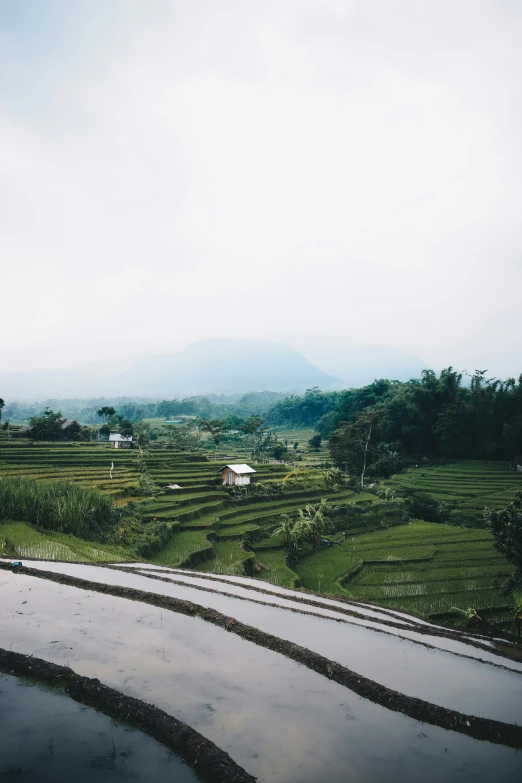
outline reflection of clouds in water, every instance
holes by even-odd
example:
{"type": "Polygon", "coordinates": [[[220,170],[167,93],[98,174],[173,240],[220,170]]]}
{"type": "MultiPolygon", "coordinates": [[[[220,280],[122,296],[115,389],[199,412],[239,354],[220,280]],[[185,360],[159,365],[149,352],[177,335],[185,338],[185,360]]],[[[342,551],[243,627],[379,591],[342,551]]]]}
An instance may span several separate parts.
{"type": "MultiPolygon", "coordinates": [[[[420,723],[378,706],[283,656],[257,646],[208,623],[154,607],[143,608],[138,602],[86,591],[23,575],[11,575],[3,587],[4,602],[0,610],[3,638],[11,640],[13,650],[50,659],[160,707],[198,729],[232,755],[236,761],[261,780],[289,783],[345,782],[348,768],[352,780],[388,783],[390,779],[438,781],[466,764],[472,782],[488,783],[495,768],[509,769],[514,753],[433,727],[421,727],[430,739],[429,745],[419,747],[420,723]],[[26,598],[41,622],[39,627],[8,611],[26,598]],[[49,644],[53,640],[66,640],[72,650],[49,644]],[[69,599],[74,596],[79,602],[72,614],[69,599]]],[[[284,619],[286,630],[297,627],[287,619],[290,613],[271,607],[254,607],[248,602],[218,597],[228,605],[251,610],[253,622],[271,614],[284,619]]],[[[330,626],[340,628],[339,623],[291,614],[301,628],[312,622],[314,630],[307,629],[309,646],[314,646],[319,632],[327,639],[330,626]]],[[[41,563],[41,567],[88,569],[116,582],[127,575],[100,568],[41,563]]],[[[375,648],[389,641],[383,634],[370,634],[375,648]]],[[[408,655],[408,672],[415,661],[408,655]]],[[[440,667],[441,680],[448,673],[440,667]]],[[[485,675],[480,682],[486,692],[485,675]]],[[[141,584],[145,577],[133,576],[141,584]]]]}

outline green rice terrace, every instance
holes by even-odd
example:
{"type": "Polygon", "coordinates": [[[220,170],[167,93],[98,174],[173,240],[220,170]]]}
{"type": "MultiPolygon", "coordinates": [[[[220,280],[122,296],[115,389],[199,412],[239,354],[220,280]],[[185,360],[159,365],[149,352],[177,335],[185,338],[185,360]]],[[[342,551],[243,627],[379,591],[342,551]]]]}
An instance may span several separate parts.
{"type": "MultiPolygon", "coordinates": [[[[244,451],[216,457],[210,452],[180,452],[150,449],[145,460],[156,489],[153,499],[145,499],[137,494],[136,450],[114,450],[102,444],[32,444],[0,441],[0,477],[21,477],[48,480],[62,480],[97,489],[114,499],[119,507],[135,502],[141,520],[167,523],[169,534],[164,546],[146,559],[155,565],[188,568],[225,575],[247,575],[282,586],[372,602],[447,623],[459,623],[460,613],[473,608],[490,623],[509,631],[512,605],[497,584],[513,570],[493,547],[490,535],[484,530],[415,520],[382,529],[382,522],[371,511],[378,499],[373,493],[357,493],[343,486],[337,489],[290,487],[283,493],[232,500],[217,480],[218,468],[226,462],[248,459],[244,451]],[[286,561],[283,537],[273,535],[282,514],[293,514],[306,505],[319,503],[323,497],[336,506],[354,506],[361,510],[360,521],[328,536],[331,545],[309,554],[290,565],[286,561]],[[168,483],[178,484],[182,489],[162,489],[168,483]]],[[[510,471],[505,463],[462,462],[446,466],[411,468],[384,483],[404,496],[421,492],[454,505],[463,512],[505,505],[522,484],[522,475],[510,471]]],[[[70,561],[115,562],[137,559],[126,545],[106,544],[48,530],[23,518],[0,521],[2,542],[7,541],[14,556],[70,561]]],[[[291,468],[284,464],[254,463],[256,481],[268,486],[279,483],[291,468]]],[[[324,460],[324,453],[309,460],[324,460]]]]}

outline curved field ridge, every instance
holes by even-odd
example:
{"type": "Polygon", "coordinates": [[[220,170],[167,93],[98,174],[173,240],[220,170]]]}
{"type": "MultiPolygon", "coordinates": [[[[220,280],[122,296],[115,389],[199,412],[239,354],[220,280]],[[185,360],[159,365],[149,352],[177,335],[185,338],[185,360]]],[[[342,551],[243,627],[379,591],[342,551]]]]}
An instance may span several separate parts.
{"type": "Polygon", "coordinates": [[[0,671],[28,678],[60,689],[77,702],[91,707],[118,721],[132,726],[147,734],[178,754],[197,770],[199,778],[210,783],[226,783],[233,780],[237,783],[254,783],[255,779],[233,761],[228,754],[183,722],[152,705],[125,695],[103,684],[97,679],[79,676],[71,668],[58,665],[35,657],[0,649],[0,671]]]}
{"type": "MultiPolygon", "coordinates": [[[[59,572],[23,567],[21,574],[90,591],[129,599],[191,617],[196,617],[259,646],[278,653],[316,672],[324,677],[389,710],[401,713],[416,720],[473,738],[518,749],[522,748],[522,727],[498,720],[476,716],[439,706],[428,701],[404,694],[352,670],[336,661],[291,641],[279,637],[215,610],[187,600],[122,586],[78,578],[59,572]]],[[[513,677],[513,686],[520,676],[517,672],[507,672],[501,676],[513,677]]],[[[7,569],[8,563],[0,561],[0,568],[7,569]]],[[[109,578],[110,571],[99,569],[103,579],[103,570],[109,578]]],[[[271,607],[272,611],[281,611],[275,607],[271,607]]],[[[473,665],[482,666],[478,660],[473,665]]],[[[374,644],[379,645],[378,636],[374,644]]]]}

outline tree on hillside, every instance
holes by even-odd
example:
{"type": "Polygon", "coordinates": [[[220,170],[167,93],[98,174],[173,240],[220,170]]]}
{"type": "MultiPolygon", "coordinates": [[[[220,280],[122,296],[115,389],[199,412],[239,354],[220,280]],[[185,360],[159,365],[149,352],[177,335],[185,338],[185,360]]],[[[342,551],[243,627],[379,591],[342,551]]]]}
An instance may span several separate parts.
{"type": "Polygon", "coordinates": [[[115,417],[116,413],[116,409],[111,406],[103,406],[97,410],[97,416],[101,418],[105,418],[107,424],[111,418],[115,417]]]}
{"type": "Polygon", "coordinates": [[[55,412],[50,408],[46,408],[42,416],[34,416],[30,418],[30,429],[24,434],[34,440],[52,441],[65,440],[78,440],[83,439],[87,436],[82,430],[81,425],[76,421],[68,422],[66,427],[63,426],[65,419],[60,412],[55,412]]]}
{"type": "Polygon", "coordinates": [[[209,433],[214,441],[216,449],[216,452],[223,433],[226,432],[229,427],[226,419],[210,419],[208,420],[199,420],[198,425],[202,431],[209,433]]]}
{"type": "Polygon", "coordinates": [[[2,410],[5,406],[5,402],[1,397],[0,399],[0,420],[1,422],[2,414],[2,410]]]}
{"type": "Polygon", "coordinates": [[[255,457],[259,447],[259,444],[264,435],[269,429],[269,427],[264,426],[264,421],[262,417],[258,415],[251,415],[239,429],[244,435],[251,449],[252,457],[255,457]]]}
{"type": "Polygon", "coordinates": [[[126,438],[134,436],[134,429],[133,425],[131,421],[127,419],[121,419],[119,422],[119,428],[118,426],[119,433],[122,437],[126,438]]]}
{"type": "Polygon", "coordinates": [[[189,427],[181,425],[171,425],[165,426],[161,429],[160,442],[163,448],[172,449],[179,451],[196,451],[198,444],[198,435],[189,427]]]}
{"type": "Polygon", "coordinates": [[[293,535],[298,543],[306,542],[311,544],[314,549],[318,548],[322,537],[329,533],[333,532],[334,526],[332,521],[329,516],[329,512],[327,499],[323,498],[319,505],[314,506],[309,504],[305,508],[298,511],[298,517],[293,530],[293,535]]]}
{"type": "Polygon", "coordinates": [[[367,470],[376,457],[376,446],[378,430],[378,425],[381,414],[379,409],[368,409],[357,414],[356,419],[352,422],[345,422],[329,436],[329,444],[331,455],[336,466],[347,468],[348,472],[358,476],[358,486],[361,491],[364,487],[364,481],[367,470]]]}
{"type": "Polygon", "coordinates": [[[227,416],[226,421],[227,428],[230,430],[239,430],[241,426],[243,426],[245,420],[240,416],[234,414],[230,414],[232,415],[227,416]]]}
{"type": "Polygon", "coordinates": [[[288,457],[288,450],[286,446],[280,441],[276,438],[271,445],[271,449],[270,453],[273,458],[279,461],[284,459],[288,457]]]}
{"type": "Polygon", "coordinates": [[[522,585],[522,491],[517,491],[514,500],[503,509],[486,509],[484,515],[488,528],[493,536],[495,548],[504,555],[509,562],[514,566],[516,570],[509,586],[522,585]]]}
{"type": "Polygon", "coordinates": [[[314,451],[318,451],[320,449],[322,441],[322,436],[319,434],[315,434],[308,442],[310,449],[314,451]]]}
{"type": "Polygon", "coordinates": [[[150,443],[151,437],[151,428],[149,423],[140,422],[133,425],[129,422],[133,430],[133,434],[134,440],[138,447],[144,448],[150,443]]]}
{"type": "Polygon", "coordinates": [[[295,547],[297,542],[294,530],[297,521],[287,514],[282,514],[280,517],[280,525],[273,531],[272,536],[283,536],[284,544],[285,547],[295,547]]]}

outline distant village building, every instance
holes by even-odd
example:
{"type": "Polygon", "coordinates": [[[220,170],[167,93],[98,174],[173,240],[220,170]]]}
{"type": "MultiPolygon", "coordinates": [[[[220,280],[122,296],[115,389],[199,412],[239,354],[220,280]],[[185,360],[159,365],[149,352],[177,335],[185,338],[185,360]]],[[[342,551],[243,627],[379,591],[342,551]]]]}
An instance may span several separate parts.
{"type": "Polygon", "coordinates": [[[114,448],[132,448],[132,436],[125,437],[120,434],[116,432],[111,432],[109,436],[109,442],[112,443],[114,448]]]}
{"type": "Polygon", "coordinates": [[[236,464],[234,465],[227,465],[220,469],[223,480],[223,485],[229,486],[236,485],[243,485],[250,484],[250,475],[257,472],[246,464],[236,464]]]}

